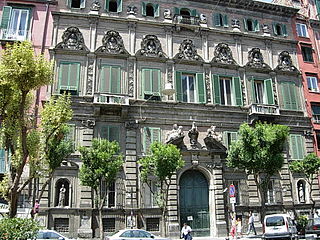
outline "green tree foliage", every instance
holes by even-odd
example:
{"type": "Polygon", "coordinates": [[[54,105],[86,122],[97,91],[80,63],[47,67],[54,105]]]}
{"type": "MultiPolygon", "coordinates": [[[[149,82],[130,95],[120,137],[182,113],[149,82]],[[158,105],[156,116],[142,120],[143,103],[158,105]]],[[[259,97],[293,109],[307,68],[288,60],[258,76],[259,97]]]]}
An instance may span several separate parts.
{"type": "Polygon", "coordinates": [[[284,163],[283,153],[289,132],[289,128],[287,126],[262,123],[259,122],[253,127],[245,123],[240,126],[239,133],[239,139],[233,143],[228,151],[227,162],[227,167],[245,170],[248,175],[251,174],[254,176],[255,182],[258,188],[261,205],[261,214],[264,216],[266,193],[270,181],[270,177],[278,173],[284,163]]]}
{"type": "Polygon", "coordinates": [[[312,183],[319,171],[320,167],[320,159],[315,153],[311,153],[307,155],[306,155],[303,160],[295,161],[291,162],[289,166],[289,169],[293,172],[304,174],[306,178],[306,180],[309,186],[309,198],[312,203],[312,212],[314,212],[315,202],[312,197],[312,183]]]}
{"type": "Polygon", "coordinates": [[[80,179],[82,185],[91,187],[94,191],[96,195],[95,201],[95,205],[98,210],[99,214],[99,219],[100,239],[103,239],[104,232],[103,231],[102,214],[102,210],[107,197],[107,193],[106,189],[102,189],[103,186],[107,186],[114,182],[123,164],[123,157],[120,151],[119,145],[116,141],[110,142],[104,139],[93,139],[91,147],[80,147],[79,150],[81,154],[82,165],[80,171],[80,179]]]}
{"type": "Polygon", "coordinates": [[[150,186],[150,176],[157,178],[152,180],[155,181],[159,184],[159,193],[153,193],[158,195],[158,204],[162,209],[162,213],[163,231],[166,235],[166,226],[165,226],[167,214],[168,191],[172,180],[172,176],[181,168],[185,165],[181,155],[180,150],[175,147],[177,146],[170,144],[164,144],[159,142],[155,142],[150,145],[151,154],[139,160],[139,164],[141,165],[141,169],[140,173],[142,181],[146,183],[150,186]]]}
{"type": "Polygon", "coordinates": [[[31,219],[13,218],[4,218],[0,220],[0,240],[22,240],[33,239],[36,235],[40,228],[38,222],[31,219]]]}

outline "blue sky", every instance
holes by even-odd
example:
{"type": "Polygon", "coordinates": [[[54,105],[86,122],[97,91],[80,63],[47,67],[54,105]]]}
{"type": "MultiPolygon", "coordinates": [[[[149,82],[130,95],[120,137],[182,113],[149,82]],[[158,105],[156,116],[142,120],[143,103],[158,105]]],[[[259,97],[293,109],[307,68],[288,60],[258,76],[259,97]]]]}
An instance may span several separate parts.
{"type": "Polygon", "coordinates": [[[267,2],[272,2],[272,0],[260,0],[258,1],[267,2]]]}

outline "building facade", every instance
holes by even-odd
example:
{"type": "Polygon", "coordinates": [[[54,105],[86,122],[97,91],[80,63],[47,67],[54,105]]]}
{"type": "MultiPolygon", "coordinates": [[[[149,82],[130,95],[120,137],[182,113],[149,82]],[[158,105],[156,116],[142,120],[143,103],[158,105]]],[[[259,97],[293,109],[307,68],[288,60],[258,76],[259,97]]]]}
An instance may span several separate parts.
{"type": "MultiPolygon", "coordinates": [[[[52,11],[53,25],[52,42],[50,53],[55,65],[55,82],[48,90],[54,95],[67,91],[72,95],[74,118],[70,124],[72,131],[69,137],[75,141],[75,152],[56,172],[41,201],[39,218],[44,226],[66,233],[73,237],[98,237],[97,212],[94,208],[94,194],[90,188],[81,186],[78,176],[81,163],[76,146],[90,146],[93,138],[105,138],[118,141],[125,158],[123,169],[114,183],[104,189],[108,194],[104,212],[104,231],[108,233],[127,227],[140,227],[161,235],[161,224],[166,224],[170,237],[178,237],[181,224],[186,221],[190,223],[195,236],[225,236],[228,231],[231,204],[225,188],[233,184],[236,190],[236,214],[245,221],[251,210],[259,221],[261,207],[253,177],[226,167],[227,149],[236,138],[239,127],[244,122],[252,124],[259,120],[290,126],[290,135],[285,156],[285,164],[280,173],[272,178],[267,195],[267,212],[288,212],[294,214],[309,214],[311,204],[308,195],[309,189],[303,177],[288,170],[288,162],[302,159],[305,154],[313,151],[313,138],[309,133],[312,129],[305,107],[300,73],[298,69],[295,30],[288,23],[298,13],[296,8],[250,0],[244,2],[235,0],[222,3],[217,0],[198,1],[192,0],[177,4],[170,1],[151,1],[147,2],[118,0],[95,1],[87,0],[59,0],[56,11],[52,11]],[[161,211],[152,192],[156,192],[157,184],[145,185],[140,181],[138,160],[147,154],[149,146],[154,141],[176,144],[181,150],[186,165],[176,174],[170,188],[168,222],[161,223],[161,211]],[[66,189],[63,207],[59,203],[59,191],[63,185],[66,189]]],[[[320,201],[316,179],[313,186],[313,200],[320,201]]]]}

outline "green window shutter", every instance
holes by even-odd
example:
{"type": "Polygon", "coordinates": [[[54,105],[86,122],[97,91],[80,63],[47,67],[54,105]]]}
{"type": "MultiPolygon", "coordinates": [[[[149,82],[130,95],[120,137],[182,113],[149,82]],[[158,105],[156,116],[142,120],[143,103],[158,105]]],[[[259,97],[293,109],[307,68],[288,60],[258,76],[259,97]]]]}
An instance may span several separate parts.
{"type": "Polygon", "coordinates": [[[110,84],[111,93],[121,94],[121,68],[117,66],[112,66],[111,69],[111,86],[110,84]]]}
{"type": "Polygon", "coordinates": [[[151,84],[152,79],[151,74],[152,76],[152,70],[150,69],[142,69],[142,76],[143,88],[143,92],[142,94],[146,93],[151,94],[152,90],[152,82],[151,84]]]}
{"type": "Polygon", "coordinates": [[[143,89],[143,93],[145,94],[149,94],[160,95],[160,89],[161,83],[160,85],[161,77],[161,73],[160,69],[142,69],[142,75],[143,89]]]}
{"type": "Polygon", "coordinates": [[[4,6],[2,10],[2,16],[0,28],[3,29],[7,29],[9,24],[11,12],[12,11],[12,7],[8,6],[4,6]]]}
{"type": "Polygon", "coordinates": [[[76,125],[74,124],[68,124],[69,130],[69,131],[65,137],[67,141],[68,140],[71,141],[73,144],[73,151],[75,151],[76,145],[76,125]]]}
{"type": "Polygon", "coordinates": [[[58,90],[62,89],[64,90],[68,90],[69,80],[69,64],[67,63],[60,63],[59,68],[59,75],[58,86],[58,90]]]}
{"type": "Polygon", "coordinates": [[[295,160],[302,160],[304,156],[305,151],[304,150],[304,146],[303,139],[301,135],[291,134],[290,137],[290,148],[291,158],[295,160]]]}
{"type": "Polygon", "coordinates": [[[71,8],[71,0],[66,0],[66,6],[70,8],[71,8]]]}
{"type": "Polygon", "coordinates": [[[264,81],[264,85],[266,93],[267,99],[267,103],[270,104],[274,104],[274,99],[273,86],[272,79],[268,79],[264,81]]]}
{"type": "Polygon", "coordinates": [[[197,85],[198,89],[198,102],[201,103],[206,103],[206,95],[205,91],[204,74],[202,73],[197,73],[196,76],[197,85]]]}
{"type": "Polygon", "coordinates": [[[238,133],[236,132],[230,132],[230,138],[231,142],[228,144],[230,145],[236,141],[237,141],[238,135],[238,133]]]}
{"type": "Polygon", "coordinates": [[[111,66],[102,66],[100,72],[100,77],[99,92],[103,93],[107,93],[109,90],[110,80],[110,76],[111,66]]]}
{"type": "Polygon", "coordinates": [[[226,146],[227,148],[228,144],[227,146],[228,142],[228,133],[229,132],[225,131],[223,133],[223,142],[224,146],[226,146]]]}
{"type": "Polygon", "coordinates": [[[320,20],[320,0],[316,0],[316,2],[317,14],[318,20],[320,20]]]}
{"type": "Polygon", "coordinates": [[[255,82],[253,76],[251,79],[252,96],[252,103],[256,103],[256,99],[255,88],[255,82]]]}
{"type": "Polygon", "coordinates": [[[243,104],[242,93],[241,82],[240,77],[233,77],[232,82],[233,89],[235,98],[235,104],[238,106],[242,106],[243,104]]]}
{"type": "Polygon", "coordinates": [[[303,138],[300,134],[299,137],[297,139],[297,143],[298,155],[298,159],[301,159],[301,161],[304,157],[305,152],[304,149],[304,145],[303,138]]]}
{"type": "Polygon", "coordinates": [[[122,0],[117,0],[117,11],[118,13],[122,12],[122,0]]]}
{"type": "Polygon", "coordinates": [[[254,22],[254,30],[255,32],[259,32],[260,30],[260,28],[258,20],[254,20],[253,24],[254,22]]]}
{"type": "Polygon", "coordinates": [[[176,100],[179,101],[183,101],[182,83],[182,73],[178,71],[176,73],[176,100]]]}
{"type": "Polygon", "coordinates": [[[161,73],[160,69],[152,69],[152,76],[151,74],[152,80],[151,78],[152,82],[152,92],[155,96],[156,93],[156,95],[160,95],[160,87],[161,73]]]}
{"type": "Polygon", "coordinates": [[[213,75],[213,91],[212,91],[214,94],[214,103],[217,104],[221,104],[220,86],[220,82],[219,77],[218,75],[213,75]]]}
{"type": "Polygon", "coordinates": [[[283,105],[284,109],[286,109],[290,110],[291,108],[290,94],[288,90],[289,90],[289,83],[285,82],[286,83],[281,83],[281,90],[283,98],[283,105]]]}
{"type": "Polygon", "coordinates": [[[154,17],[159,17],[160,15],[160,11],[159,4],[154,4],[154,17]]]}
{"type": "Polygon", "coordinates": [[[80,8],[83,8],[81,9],[85,8],[85,4],[86,0],[80,0],[80,8]]]}
{"type": "Polygon", "coordinates": [[[142,2],[142,11],[141,12],[143,16],[146,16],[146,3],[144,2],[142,2]]]}
{"type": "Polygon", "coordinates": [[[109,12],[109,4],[110,0],[105,0],[105,8],[106,12],[109,12]]]}
{"type": "Polygon", "coordinates": [[[150,145],[154,142],[158,141],[159,143],[161,140],[161,129],[159,128],[155,128],[145,127],[143,130],[143,151],[144,153],[148,153],[150,150],[150,145]]]}
{"type": "Polygon", "coordinates": [[[72,63],[70,64],[69,65],[69,90],[78,90],[78,85],[80,78],[80,63],[72,63]]]}
{"type": "Polygon", "coordinates": [[[222,26],[222,24],[220,20],[220,14],[219,13],[215,13],[213,16],[213,21],[215,26],[222,26]]]}
{"type": "Polygon", "coordinates": [[[106,125],[102,125],[101,127],[100,125],[99,132],[99,137],[102,139],[108,139],[109,137],[109,127],[106,125]]]}
{"type": "Polygon", "coordinates": [[[243,19],[244,24],[244,28],[247,32],[248,31],[247,20],[246,18],[243,19]]]}
{"type": "Polygon", "coordinates": [[[295,110],[300,109],[299,100],[299,98],[296,91],[296,85],[293,83],[289,82],[285,82],[281,84],[281,88],[283,99],[283,103],[284,109],[293,110],[295,110]]]}
{"type": "Polygon", "coordinates": [[[191,16],[197,17],[195,16],[199,15],[197,14],[197,10],[196,9],[192,9],[191,12],[191,16]]]}
{"type": "Polygon", "coordinates": [[[174,14],[176,15],[180,15],[180,8],[174,7],[174,14]]]}
{"type": "Polygon", "coordinates": [[[152,135],[152,139],[151,137],[152,140],[152,143],[157,142],[161,142],[161,129],[159,128],[152,128],[152,133],[151,131],[152,135]]]}
{"type": "Polygon", "coordinates": [[[296,110],[299,109],[299,103],[298,105],[299,101],[298,96],[296,90],[296,85],[293,83],[291,83],[287,86],[289,86],[289,93],[290,97],[291,107],[292,110],[296,110]]]}
{"type": "Polygon", "coordinates": [[[283,36],[288,36],[287,29],[285,24],[282,24],[282,30],[283,36]]]}
{"type": "Polygon", "coordinates": [[[272,26],[274,35],[277,36],[278,35],[277,32],[276,27],[277,23],[273,23],[272,26]]]}
{"type": "Polygon", "coordinates": [[[228,23],[228,17],[229,16],[225,15],[223,17],[223,25],[224,27],[228,27],[229,26],[228,23]]]}
{"type": "Polygon", "coordinates": [[[5,156],[5,151],[4,149],[0,149],[0,173],[2,173],[2,174],[6,172],[5,156]]]}
{"type": "Polygon", "coordinates": [[[109,141],[115,141],[120,142],[120,130],[119,126],[108,126],[108,132],[109,130],[108,135],[109,135],[108,138],[109,141]]]}

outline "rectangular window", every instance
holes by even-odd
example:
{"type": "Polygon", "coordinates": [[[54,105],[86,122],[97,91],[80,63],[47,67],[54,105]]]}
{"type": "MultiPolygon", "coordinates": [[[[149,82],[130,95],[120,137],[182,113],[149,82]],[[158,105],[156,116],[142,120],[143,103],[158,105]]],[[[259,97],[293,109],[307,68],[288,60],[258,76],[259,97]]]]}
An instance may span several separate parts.
{"type": "Polygon", "coordinates": [[[67,92],[71,94],[72,95],[77,95],[78,93],[78,88],[80,80],[80,70],[81,64],[78,62],[60,62],[59,67],[59,75],[57,88],[57,92],[60,93],[67,92]]]}
{"type": "Polygon", "coordinates": [[[227,15],[223,15],[219,13],[215,13],[213,16],[213,21],[215,26],[226,27],[228,27],[228,17],[227,15]]]}
{"type": "Polygon", "coordinates": [[[115,232],[115,218],[104,218],[102,219],[103,225],[103,231],[106,232],[112,233],[115,232]]]}
{"type": "Polygon", "coordinates": [[[101,65],[100,75],[99,92],[102,93],[120,94],[121,92],[121,67],[119,66],[101,65]]]}
{"type": "Polygon", "coordinates": [[[195,73],[197,74],[188,73],[176,72],[176,87],[177,91],[176,93],[177,101],[193,103],[205,103],[206,101],[205,86],[204,80],[203,73],[195,73]]]}
{"type": "Polygon", "coordinates": [[[145,184],[143,185],[144,191],[144,207],[149,208],[154,207],[158,207],[157,200],[157,195],[158,187],[156,182],[152,181],[150,181],[150,184],[143,183],[145,184]]]}
{"type": "Polygon", "coordinates": [[[318,83],[318,78],[315,76],[307,76],[307,82],[309,91],[315,92],[319,92],[318,83]]]}
{"type": "Polygon", "coordinates": [[[260,30],[260,25],[258,21],[259,20],[253,19],[243,19],[244,23],[244,27],[246,31],[251,32],[259,32],[260,30]]]}
{"type": "Polygon", "coordinates": [[[85,6],[86,0],[67,0],[67,6],[70,8],[78,8],[82,9],[86,7],[85,6]]]}
{"type": "Polygon", "coordinates": [[[118,13],[122,12],[122,0],[106,0],[105,5],[105,10],[108,12],[118,12],[118,13]]]}
{"type": "Polygon", "coordinates": [[[104,124],[99,127],[99,131],[98,134],[99,138],[106,139],[110,141],[118,141],[116,142],[120,143],[120,126],[114,125],[106,125],[104,124]]]}
{"type": "Polygon", "coordinates": [[[299,96],[297,93],[297,86],[292,82],[283,82],[280,84],[282,96],[283,108],[287,110],[299,110],[300,108],[300,103],[299,105],[300,100],[299,96]]]}
{"type": "Polygon", "coordinates": [[[107,186],[106,185],[105,181],[103,181],[101,187],[101,193],[102,195],[106,194],[106,198],[104,204],[104,206],[107,206],[109,208],[115,207],[116,205],[116,195],[115,186],[115,182],[113,182],[107,186]]]}
{"type": "Polygon", "coordinates": [[[314,122],[319,124],[320,122],[320,105],[311,104],[312,112],[312,116],[314,117],[312,117],[314,122]]]}
{"type": "Polygon", "coordinates": [[[142,137],[143,143],[142,142],[143,148],[143,153],[148,153],[150,149],[150,145],[155,142],[160,142],[161,140],[161,129],[159,128],[145,127],[143,130],[143,139],[142,137]]]}
{"type": "Polygon", "coordinates": [[[159,17],[160,13],[159,4],[155,4],[147,2],[142,2],[142,8],[141,12],[143,16],[155,17],[159,17]]]}
{"type": "Polygon", "coordinates": [[[300,135],[295,134],[291,134],[290,137],[290,151],[291,159],[294,160],[302,160],[304,157],[305,152],[304,145],[304,140],[302,136],[300,135]]]}
{"type": "Polygon", "coordinates": [[[258,80],[256,80],[252,78],[252,91],[253,103],[262,104],[268,104],[273,105],[274,103],[274,99],[273,84],[272,79],[258,80]]]}
{"type": "Polygon", "coordinates": [[[17,7],[5,6],[3,7],[1,24],[0,26],[1,34],[0,39],[15,40],[22,41],[27,39],[29,30],[31,15],[32,10],[29,8],[17,7]]]}
{"type": "Polygon", "coordinates": [[[216,75],[213,75],[212,80],[213,78],[213,89],[212,91],[214,95],[214,102],[217,104],[225,105],[242,106],[242,94],[241,81],[239,77],[228,77],[216,75]]]}
{"type": "Polygon", "coordinates": [[[160,100],[161,77],[161,70],[159,69],[147,69],[143,68],[142,71],[142,92],[143,96],[142,97],[147,100],[148,99],[152,98],[152,100],[160,100]]]}
{"type": "MultiPolygon", "coordinates": [[[[65,233],[69,233],[69,218],[54,218],[54,230],[58,231],[56,232],[65,233]]],[[[57,238],[60,236],[52,236],[50,237],[49,238],[53,237],[51,238],[55,239],[53,238],[57,238]]],[[[57,234],[55,233],[50,233],[53,234],[57,234]]]]}
{"type": "Polygon", "coordinates": [[[268,185],[267,193],[266,198],[266,203],[269,204],[274,204],[276,202],[275,199],[275,195],[274,180],[270,180],[269,184],[268,185]]]}
{"type": "Polygon", "coordinates": [[[227,149],[228,148],[229,148],[232,143],[236,141],[238,137],[238,133],[236,132],[225,131],[224,133],[223,131],[223,142],[227,149]]]}
{"type": "Polygon", "coordinates": [[[314,62],[313,57],[313,51],[312,47],[306,46],[301,46],[301,49],[304,63],[305,62],[314,62]]]}
{"type": "Polygon", "coordinates": [[[159,226],[160,224],[160,218],[146,218],[146,229],[147,231],[156,232],[160,230],[159,226]]]}
{"type": "Polygon", "coordinates": [[[287,29],[285,24],[277,23],[273,23],[273,32],[275,36],[285,36],[289,35],[287,33],[287,29]]]}
{"type": "Polygon", "coordinates": [[[308,38],[309,37],[308,34],[307,28],[306,24],[298,23],[296,25],[297,35],[300,37],[304,37],[308,38]]]}

